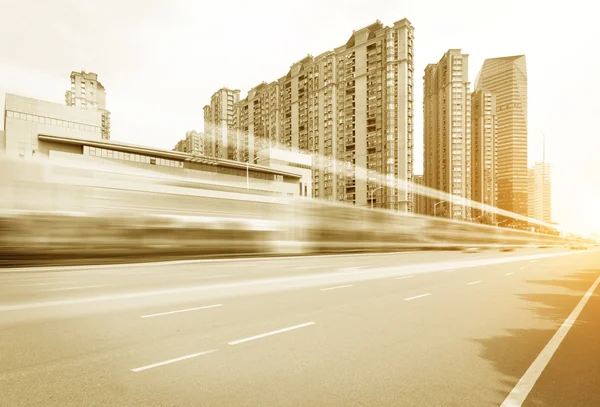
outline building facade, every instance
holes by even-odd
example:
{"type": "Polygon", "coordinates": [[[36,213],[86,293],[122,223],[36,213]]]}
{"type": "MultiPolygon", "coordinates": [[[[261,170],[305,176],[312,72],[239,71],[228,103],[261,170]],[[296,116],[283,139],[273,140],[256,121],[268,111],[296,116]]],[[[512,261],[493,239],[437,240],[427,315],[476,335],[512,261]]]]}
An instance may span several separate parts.
{"type": "MultiPolygon", "coordinates": [[[[255,162],[259,151],[272,147],[313,155],[313,197],[370,207],[373,194],[373,206],[397,210],[412,210],[411,190],[405,183],[412,181],[413,160],[413,75],[414,29],[408,20],[404,19],[387,28],[379,21],[353,32],[346,44],[315,57],[310,55],[293,64],[286,75],[271,83],[262,83],[250,91],[247,97],[234,106],[233,120],[238,142],[245,152],[237,155],[239,161],[255,162]]],[[[205,124],[211,118],[205,107],[205,124]]]]}
{"type": "Polygon", "coordinates": [[[186,132],[186,137],[178,142],[174,148],[173,151],[183,152],[188,153],[195,155],[204,155],[204,134],[196,132],[194,129],[190,131],[186,132]]]}
{"type": "Polygon", "coordinates": [[[470,207],[465,199],[471,199],[471,109],[470,86],[468,79],[468,54],[463,54],[460,49],[451,49],[445,53],[438,63],[428,65],[425,70],[424,81],[424,178],[425,186],[453,195],[453,198],[446,201],[427,197],[426,209],[429,216],[434,214],[465,220],[470,218],[470,207]]]}
{"type": "Polygon", "coordinates": [[[413,176],[413,191],[412,195],[413,201],[413,212],[416,214],[426,214],[426,203],[427,195],[423,194],[424,180],[424,176],[415,174],[413,176]]]}
{"type": "MultiPolygon", "coordinates": [[[[101,166],[112,172],[142,175],[150,175],[155,183],[183,188],[179,201],[186,202],[186,190],[191,191],[199,189],[226,192],[242,192],[255,195],[267,195],[288,197],[300,195],[299,183],[301,178],[299,174],[259,165],[249,165],[235,161],[197,156],[190,154],[99,139],[90,140],[42,134],[38,136],[39,149],[38,159],[57,159],[64,163],[72,164],[76,168],[87,168],[101,166]]],[[[197,211],[199,208],[189,207],[189,211],[197,211]]]]}
{"type": "Polygon", "coordinates": [[[71,88],[65,92],[65,101],[67,106],[75,107],[80,109],[89,110],[97,110],[101,112],[102,120],[101,134],[103,139],[110,139],[110,113],[106,108],[106,93],[105,89],[98,79],[98,75],[95,73],[82,71],[78,72],[73,71],[70,76],[71,84],[71,88]]]}
{"type": "Polygon", "coordinates": [[[64,105],[6,93],[5,100],[4,121],[5,125],[4,148],[8,155],[26,158],[34,156],[40,152],[38,136],[42,134],[48,134],[66,137],[72,137],[85,140],[102,140],[102,112],[94,110],[73,109],[64,105]]]}
{"type": "Polygon", "coordinates": [[[209,105],[204,106],[204,115],[205,155],[209,157],[220,158],[242,161],[240,158],[240,152],[238,148],[237,133],[234,126],[234,105],[239,102],[240,91],[223,88],[213,94],[209,105]]]}
{"type": "Polygon", "coordinates": [[[528,212],[527,217],[550,223],[552,221],[551,184],[551,164],[544,162],[539,162],[529,169],[528,174],[528,212]]]}
{"type": "MultiPolygon", "coordinates": [[[[471,152],[472,156],[471,161],[471,200],[496,207],[498,190],[496,177],[497,157],[496,141],[497,123],[495,95],[488,91],[481,90],[471,93],[471,152]]],[[[495,222],[495,211],[483,211],[476,209],[472,209],[472,218],[482,218],[489,214],[488,219],[491,223],[495,222]]]]}
{"type": "Polygon", "coordinates": [[[485,60],[476,80],[476,90],[483,90],[491,92],[496,96],[497,118],[497,169],[496,173],[498,189],[498,208],[528,216],[528,202],[527,129],[527,83],[526,60],[524,55],[515,56],[489,59],[485,60]]]}
{"type": "Polygon", "coordinates": [[[308,154],[299,153],[281,149],[268,148],[258,152],[258,164],[277,170],[283,171],[287,173],[294,173],[300,175],[299,190],[299,196],[308,197],[312,197],[312,157],[308,154]]]}

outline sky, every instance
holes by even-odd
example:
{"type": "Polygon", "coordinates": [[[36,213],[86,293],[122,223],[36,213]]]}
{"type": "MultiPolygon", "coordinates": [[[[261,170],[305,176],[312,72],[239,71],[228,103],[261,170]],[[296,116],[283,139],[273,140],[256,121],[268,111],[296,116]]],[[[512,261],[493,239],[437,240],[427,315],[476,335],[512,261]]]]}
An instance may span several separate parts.
{"type": "Polygon", "coordinates": [[[600,132],[597,125],[600,114],[600,58],[597,50],[600,31],[592,1],[515,0],[492,1],[482,0],[372,0],[366,1],[344,0],[284,2],[273,0],[231,0],[227,1],[183,0],[53,0],[0,0],[0,110],[4,107],[4,93],[13,93],[64,104],[64,93],[70,86],[69,72],[83,70],[96,72],[107,91],[107,107],[111,112],[111,138],[119,141],[171,149],[190,129],[203,130],[203,107],[218,88],[227,87],[241,90],[243,98],[249,89],[264,81],[270,82],[286,74],[292,64],[309,54],[314,56],[344,44],[355,30],[379,20],[386,26],[407,17],[415,28],[415,173],[422,173],[422,74],[427,63],[436,63],[449,48],[460,48],[469,55],[469,75],[472,85],[485,58],[526,54],[528,76],[528,100],[529,162],[531,166],[542,158],[542,138],[546,137],[546,160],[553,164],[553,219],[568,229],[585,233],[600,232],[600,132]]]}

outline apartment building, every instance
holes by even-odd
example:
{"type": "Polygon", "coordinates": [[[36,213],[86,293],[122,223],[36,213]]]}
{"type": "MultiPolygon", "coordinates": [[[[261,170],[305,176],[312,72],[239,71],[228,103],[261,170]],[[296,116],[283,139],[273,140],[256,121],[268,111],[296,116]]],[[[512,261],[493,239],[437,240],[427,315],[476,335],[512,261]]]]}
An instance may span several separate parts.
{"type": "Polygon", "coordinates": [[[402,19],[388,28],[379,21],[355,31],[345,44],[315,57],[310,55],[294,63],[286,75],[273,82],[261,84],[250,90],[247,97],[234,106],[233,122],[239,139],[246,150],[237,156],[240,161],[256,161],[258,152],[270,146],[313,155],[313,197],[350,203],[361,206],[371,206],[371,195],[375,207],[397,210],[412,210],[412,196],[404,181],[412,181],[413,159],[413,69],[414,29],[408,20],[402,19]]]}
{"type": "MultiPolygon", "coordinates": [[[[496,140],[497,125],[496,106],[496,98],[493,93],[483,90],[479,90],[471,93],[471,135],[472,139],[471,148],[472,157],[471,162],[471,172],[472,176],[471,185],[471,200],[496,207],[498,190],[496,176],[497,157],[496,140]]],[[[495,211],[484,211],[473,209],[472,218],[484,217],[488,213],[490,222],[495,222],[495,211]]]]}
{"type": "Polygon", "coordinates": [[[173,151],[189,153],[195,155],[200,155],[204,156],[204,134],[196,132],[194,129],[190,131],[186,132],[186,137],[178,142],[174,148],[173,151]]]}
{"type": "Polygon", "coordinates": [[[527,216],[528,210],[527,190],[528,186],[527,119],[527,83],[526,60],[524,55],[486,59],[476,79],[475,86],[476,90],[485,90],[491,92],[496,96],[497,116],[497,144],[498,164],[496,173],[498,188],[498,207],[505,210],[527,216]]]}
{"type": "Polygon", "coordinates": [[[66,90],[65,97],[66,105],[86,110],[96,110],[101,112],[101,133],[102,139],[110,140],[110,113],[106,108],[106,92],[104,87],[100,82],[96,73],[83,71],[79,72],[72,71],[70,77],[71,85],[70,90],[66,90]]]}
{"type": "Polygon", "coordinates": [[[427,214],[441,214],[454,219],[469,219],[472,214],[466,200],[471,198],[471,109],[470,86],[468,79],[468,54],[463,54],[460,49],[451,49],[445,53],[437,64],[430,64],[425,68],[424,83],[424,179],[425,186],[454,195],[451,199],[443,200],[427,198],[427,214]]]}
{"type": "Polygon", "coordinates": [[[239,156],[237,136],[234,125],[234,105],[239,101],[240,91],[223,88],[213,94],[209,105],[204,106],[204,113],[205,155],[209,157],[220,158],[242,161],[239,156]]]}
{"type": "Polygon", "coordinates": [[[255,162],[258,158],[258,152],[265,149],[278,146],[279,124],[280,116],[279,107],[280,103],[279,98],[279,93],[280,85],[276,82],[268,83],[263,82],[249,91],[247,97],[237,103],[234,107],[234,127],[237,131],[236,137],[238,153],[238,161],[255,162]]]}

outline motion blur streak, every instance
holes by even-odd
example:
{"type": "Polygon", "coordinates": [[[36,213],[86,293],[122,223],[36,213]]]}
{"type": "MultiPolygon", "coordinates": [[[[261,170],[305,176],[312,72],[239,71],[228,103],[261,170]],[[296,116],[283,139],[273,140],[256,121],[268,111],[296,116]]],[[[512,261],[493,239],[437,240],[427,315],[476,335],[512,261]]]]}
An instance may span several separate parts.
{"type": "Polygon", "coordinates": [[[380,210],[376,210],[314,200],[277,196],[263,196],[247,193],[209,190],[171,185],[168,178],[144,177],[124,171],[111,172],[105,168],[73,168],[68,165],[32,160],[18,163],[18,170],[11,160],[0,160],[0,173],[5,174],[0,181],[0,266],[128,262],[136,259],[155,260],[196,258],[206,256],[280,255],[361,252],[377,252],[414,249],[507,245],[517,246],[529,244],[562,245],[566,241],[559,237],[472,223],[380,210]],[[150,203],[151,209],[141,210],[150,203]]]}

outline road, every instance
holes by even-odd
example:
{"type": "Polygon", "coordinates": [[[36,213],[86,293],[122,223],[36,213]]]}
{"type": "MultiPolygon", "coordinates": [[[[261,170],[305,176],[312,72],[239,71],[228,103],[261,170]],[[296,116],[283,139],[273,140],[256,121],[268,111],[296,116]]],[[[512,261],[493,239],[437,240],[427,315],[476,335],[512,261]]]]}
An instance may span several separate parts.
{"type": "Polygon", "coordinates": [[[5,270],[0,273],[0,406],[377,406],[599,406],[600,397],[600,250],[574,251],[529,248],[508,252],[421,252],[263,259],[168,262],[156,264],[5,270]]]}

